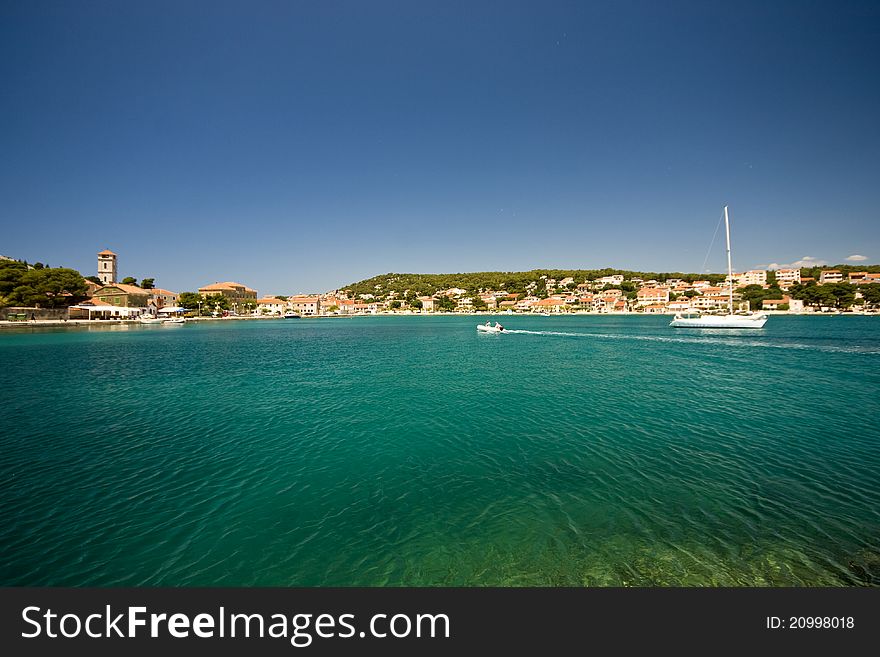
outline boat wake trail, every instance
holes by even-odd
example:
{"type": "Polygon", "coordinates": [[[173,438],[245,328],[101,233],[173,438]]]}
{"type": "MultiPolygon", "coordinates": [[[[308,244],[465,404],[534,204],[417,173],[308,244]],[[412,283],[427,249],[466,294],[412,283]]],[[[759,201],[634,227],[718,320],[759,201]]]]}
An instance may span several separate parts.
{"type": "Polygon", "coordinates": [[[507,329],[505,327],[504,334],[523,334],[538,335],[553,336],[576,337],[596,337],[597,334],[569,332],[545,331],[535,331],[527,330],[507,329]]]}
{"type": "Polygon", "coordinates": [[[647,342],[681,343],[686,344],[702,344],[715,346],[720,345],[732,347],[759,347],[779,349],[810,350],[831,353],[849,353],[867,355],[880,355],[880,349],[873,346],[855,345],[819,345],[794,342],[777,342],[749,339],[745,336],[740,337],[732,335],[725,337],[718,336],[708,337],[675,337],[642,335],[591,333],[552,331],[537,331],[517,329],[504,329],[503,334],[515,334],[580,338],[589,338],[601,340],[627,340],[647,342]]]}

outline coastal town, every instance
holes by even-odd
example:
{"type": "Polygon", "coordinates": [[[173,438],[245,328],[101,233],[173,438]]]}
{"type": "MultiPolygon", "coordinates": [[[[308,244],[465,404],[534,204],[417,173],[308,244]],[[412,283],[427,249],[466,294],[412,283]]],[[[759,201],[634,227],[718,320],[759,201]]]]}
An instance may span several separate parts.
{"type": "MultiPolygon", "coordinates": [[[[556,315],[567,313],[624,314],[670,314],[695,310],[706,312],[728,309],[731,287],[736,311],[758,310],[787,313],[855,312],[874,315],[880,305],[880,272],[821,269],[817,277],[805,276],[801,268],[757,269],[726,276],[714,273],[703,278],[694,275],[643,277],[618,273],[590,278],[569,276],[557,279],[545,274],[521,284],[501,284],[496,287],[448,287],[424,294],[425,285],[407,285],[404,276],[388,275],[363,291],[366,282],[322,293],[260,295],[257,290],[237,281],[210,282],[191,292],[179,292],[154,286],[154,279],[119,278],[119,256],[108,248],[97,253],[96,274],[82,277],[80,290],[46,291],[47,303],[19,307],[5,302],[0,310],[0,319],[8,322],[132,320],[151,318],[182,319],[338,317],[385,314],[435,314],[518,313],[556,315]]],[[[23,264],[5,256],[3,262],[23,264]]],[[[26,265],[26,269],[43,268],[39,265],[26,265]]]]}

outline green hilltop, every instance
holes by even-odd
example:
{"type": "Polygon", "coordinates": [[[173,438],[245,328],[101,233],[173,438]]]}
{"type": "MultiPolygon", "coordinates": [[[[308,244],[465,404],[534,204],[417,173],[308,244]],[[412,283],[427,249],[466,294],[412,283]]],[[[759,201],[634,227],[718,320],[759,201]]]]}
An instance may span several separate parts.
{"type": "Polygon", "coordinates": [[[560,281],[566,278],[572,278],[578,283],[614,275],[622,275],[627,279],[637,277],[647,280],[665,281],[671,278],[679,278],[690,281],[703,279],[718,282],[726,277],[722,274],[689,274],[677,272],[642,272],[608,268],[587,270],[547,269],[537,269],[520,272],[481,272],[437,274],[391,273],[379,275],[343,287],[355,295],[370,294],[381,297],[393,290],[399,293],[409,290],[411,294],[422,296],[431,295],[441,290],[452,288],[459,288],[475,293],[481,290],[503,290],[513,294],[520,294],[525,292],[528,285],[540,280],[542,276],[560,281]]]}
{"type": "MultiPolygon", "coordinates": [[[[530,283],[540,280],[542,276],[559,281],[571,277],[578,283],[614,275],[623,275],[625,279],[639,278],[661,282],[671,279],[680,279],[690,282],[697,280],[710,280],[713,284],[725,280],[725,274],[714,273],[652,272],[604,268],[600,269],[539,269],[517,272],[480,272],[440,274],[386,273],[353,283],[342,288],[355,295],[372,294],[378,298],[384,298],[390,290],[401,294],[408,290],[411,296],[428,296],[445,289],[460,288],[472,293],[482,290],[503,290],[513,294],[523,294],[530,283]]],[[[838,269],[845,274],[851,271],[865,271],[880,274],[880,265],[835,265],[832,269],[838,269]]],[[[820,271],[833,267],[801,268],[802,277],[818,278],[820,271]]]]}

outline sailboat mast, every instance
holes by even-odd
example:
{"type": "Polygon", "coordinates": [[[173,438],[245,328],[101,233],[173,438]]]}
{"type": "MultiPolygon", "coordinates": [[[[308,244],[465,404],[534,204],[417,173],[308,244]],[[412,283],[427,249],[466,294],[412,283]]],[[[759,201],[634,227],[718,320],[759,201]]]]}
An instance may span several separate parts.
{"type": "Polygon", "coordinates": [[[729,308],[729,311],[732,316],[733,312],[733,278],[731,254],[728,210],[728,206],[724,205],[724,214],[726,238],[726,248],[728,267],[729,308]]]}

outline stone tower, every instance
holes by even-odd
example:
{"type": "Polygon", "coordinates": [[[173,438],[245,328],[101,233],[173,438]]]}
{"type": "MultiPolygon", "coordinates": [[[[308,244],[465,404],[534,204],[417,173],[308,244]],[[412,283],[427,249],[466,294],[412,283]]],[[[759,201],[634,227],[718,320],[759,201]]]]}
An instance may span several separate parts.
{"type": "Polygon", "coordinates": [[[98,270],[97,275],[101,280],[104,285],[116,284],[117,280],[117,255],[109,250],[105,250],[98,253],[98,270]]]}

